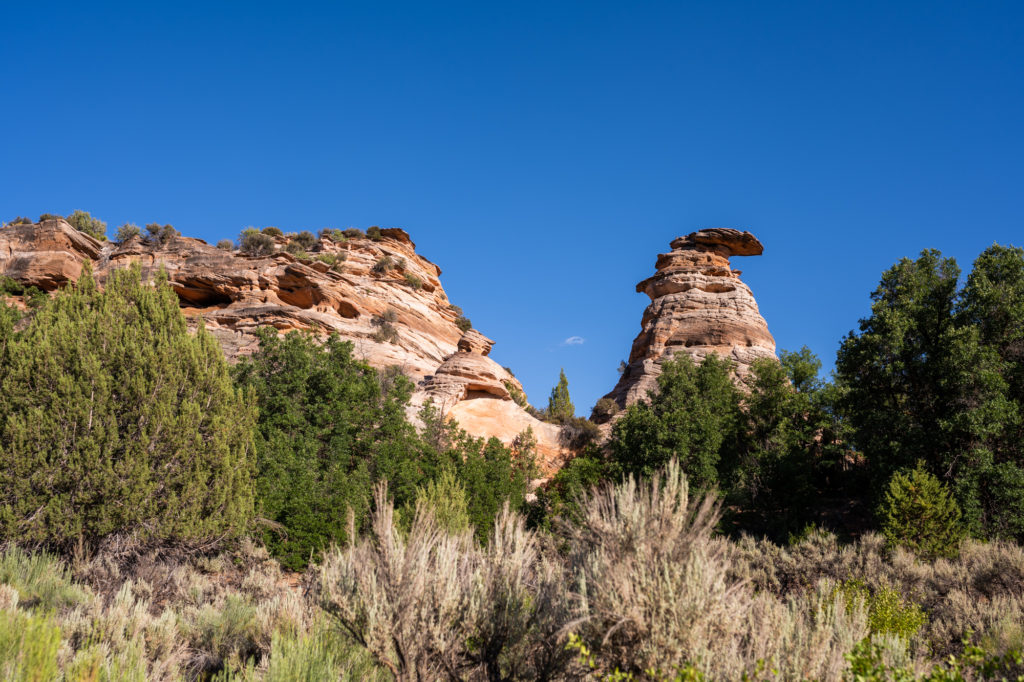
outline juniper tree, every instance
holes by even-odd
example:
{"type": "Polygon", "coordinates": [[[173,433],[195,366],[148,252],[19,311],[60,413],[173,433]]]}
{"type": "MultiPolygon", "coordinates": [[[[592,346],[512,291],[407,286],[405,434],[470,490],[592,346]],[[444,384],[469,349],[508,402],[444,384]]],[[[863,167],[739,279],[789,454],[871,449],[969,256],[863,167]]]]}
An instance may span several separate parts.
{"type": "Polygon", "coordinates": [[[575,414],[575,409],[570,397],[568,386],[568,381],[563,369],[561,369],[558,383],[552,390],[549,399],[547,411],[548,417],[557,422],[562,422],[572,418],[575,414]]]}
{"type": "Polygon", "coordinates": [[[947,487],[937,478],[925,470],[922,461],[912,470],[897,471],[890,481],[878,512],[883,534],[891,545],[904,546],[924,558],[953,557],[958,554],[960,541],[964,536],[960,510],[947,487]]]}
{"type": "Polygon", "coordinates": [[[251,461],[253,409],[234,387],[217,341],[201,327],[190,336],[176,297],[162,274],[154,286],[142,282],[138,267],[112,272],[101,292],[87,268],[78,283],[43,303],[24,330],[7,334],[6,351],[0,359],[0,540],[64,547],[77,542],[90,544],[112,534],[133,534],[145,541],[208,542],[244,531],[252,517],[251,461]]]}

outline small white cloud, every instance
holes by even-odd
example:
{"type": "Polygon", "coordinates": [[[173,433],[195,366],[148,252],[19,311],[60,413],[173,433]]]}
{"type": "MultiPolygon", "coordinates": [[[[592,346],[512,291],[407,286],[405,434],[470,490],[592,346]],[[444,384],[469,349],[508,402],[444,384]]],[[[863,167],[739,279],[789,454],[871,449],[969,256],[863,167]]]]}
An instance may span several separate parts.
{"type": "Polygon", "coordinates": [[[585,340],[582,336],[570,336],[562,342],[562,345],[567,346],[576,345],[580,345],[584,344],[585,340]]]}

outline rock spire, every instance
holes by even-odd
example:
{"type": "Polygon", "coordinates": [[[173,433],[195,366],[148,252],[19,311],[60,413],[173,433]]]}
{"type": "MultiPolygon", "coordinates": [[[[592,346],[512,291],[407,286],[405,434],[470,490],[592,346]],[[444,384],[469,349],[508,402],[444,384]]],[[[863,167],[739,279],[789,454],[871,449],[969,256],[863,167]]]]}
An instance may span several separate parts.
{"type": "Polygon", "coordinates": [[[634,340],[628,364],[615,388],[606,396],[623,408],[647,396],[648,391],[655,389],[657,376],[661,373],[661,364],[675,353],[684,352],[699,362],[709,354],[715,353],[734,362],[739,378],[745,377],[756,358],[775,358],[775,342],[750,290],[739,278],[741,271],[731,269],[729,257],[762,255],[764,245],[749,232],[725,228],[712,228],[698,231],[672,240],[670,252],[658,255],[655,274],[639,283],[635,289],[650,296],[651,302],[641,318],[642,330],[634,340]]]}

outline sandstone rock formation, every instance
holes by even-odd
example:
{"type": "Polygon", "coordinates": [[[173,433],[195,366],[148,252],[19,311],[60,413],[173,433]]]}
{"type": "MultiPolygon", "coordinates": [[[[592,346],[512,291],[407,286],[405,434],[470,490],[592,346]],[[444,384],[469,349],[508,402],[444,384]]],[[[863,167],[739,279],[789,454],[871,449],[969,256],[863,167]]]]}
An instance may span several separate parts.
{"type": "Polygon", "coordinates": [[[764,247],[751,233],[725,228],[712,228],[698,231],[671,241],[672,251],[658,255],[655,274],[637,285],[636,290],[646,294],[652,299],[641,320],[642,331],[634,340],[628,364],[615,388],[607,396],[622,408],[647,397],[648,391],[655,389],[662,363],[677,352],[684,352],[699,362],[711,352],[735,362],[738,378],[746,376],[752,363],[759,358],[775,358],[775,342],[750,290],[739,278],[741,271],[731,269],[729,257],[760,255],[764,247]]]}
{"type": "Polygon", "coordinates": [[[418,383],[415,406],[431,399],[471,434],[511,442],[518,433],[531,426],[538,439],[543,468],[550,470],[562,454],[555,427],[533,418],[514,401],[509,386],[522,393],[522,387],[514,377],[487,356],[494,342],[473,329],[464,333],[456,323],[459,313],[450,303],[440,283],[441,268],[415,252],[415,245],[403,229],[383,229],[378,240],[360,237],[339,241],[322,237],[303,259],[282,250],[261,257],[216,248],[199,239],[176,236],[162,245],[158,240],[134,237],[121,244],[99,242],[58,218],[33,225],[10,225],[0,228],[0,274],[50,292],[79,278],[87,262],[100,284],[112,270],[138,263],[147,279],[164,270],[181,303],[183,312],[193,325],[201,318],[220,343],[230,361],[257,349],[254,330],[269,325],[282,333],[302,328],[324,336],[333,332],[354,343],[356,355],[377,368],[396,366],[418,383]]]}

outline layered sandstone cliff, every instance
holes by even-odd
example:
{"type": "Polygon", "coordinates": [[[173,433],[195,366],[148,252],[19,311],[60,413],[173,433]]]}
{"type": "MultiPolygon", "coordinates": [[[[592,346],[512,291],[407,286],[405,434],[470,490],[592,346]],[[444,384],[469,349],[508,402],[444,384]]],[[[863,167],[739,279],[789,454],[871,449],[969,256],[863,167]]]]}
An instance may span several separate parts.
{"type": "Polygon", "coordinates": [[[216,248],[201,240],[178,236],[165,241],[135,237],[120,244],[100,242],[57,218],[38,223],[0,227],[0,274],[49,292],[78,279],[88,263],[100,284],[112,270],[138,263],[147,279],[163,270],[179,298],[184,314],[195,324],[200,317],[219,341],[229,361],[254,351],[258,343],[254,333],[260,327],[272,326],[282,333],[300,328],[321,335],[336,333],[353,343],[356,355],[377,368],[397,366],[419,385],[413,404],[421,405],[429,398],[474,436],[497,437],[507,444],[528,427],[534,429],[544,469],[552,470],[563,455],[555,428],[530,416],[514,400],[508,387],[523,388],[510,374],[487,356],[494,342],[473,330],[465,334],[456,323],[459,313],[450,303],[439,280],[441,268],[415,252],[415,245],[403,229],[383,229],[378,240],[362,237],[343,240],[321,238],[302,259],[282,250],[287,240],[278,238],[279,251],[258,257],[216,248]]]}
{"type": "Polygon", "coordinates": [[[655,274],[637,285],[636,290],[649,296],[651,301],[641,320],[642,330],[634,340],[628,364],[615,388],[606,396],[623,408],[643,398],[656,387],[662,363],[678,352],[689,354],[698,363],[711,352],[733,361],[739,378],[747,376],[751,364],[759,358],[775,358],[775,343],[751,291],[740,279],[741,271],[731,269],[730,257],[762,255],[763,245],[751,233],[725,228],[714,228],[698,231],[671,241],[671,251],[658,256],[655,274]]]}

